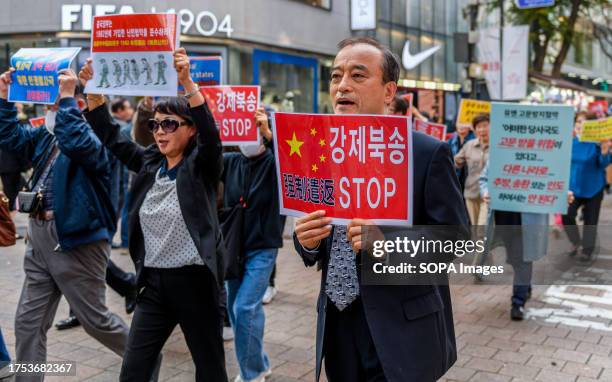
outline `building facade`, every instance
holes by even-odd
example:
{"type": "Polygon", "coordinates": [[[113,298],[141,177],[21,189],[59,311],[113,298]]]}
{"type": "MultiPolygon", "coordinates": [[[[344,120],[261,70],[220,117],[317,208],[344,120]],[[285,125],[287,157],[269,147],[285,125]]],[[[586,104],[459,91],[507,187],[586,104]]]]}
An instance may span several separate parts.
{"type": "Polygon", "coordinates": [[[185,47],[190,55],[218,55],[223,57],[223,82],[229,84],[259,84],[262,88],[263,102],[284,109],[300,112],[331,112],[331,101],[328,96],[330,71],[337,43],[344,38],[354,35],[367,35],[377,38],[401,57],[406,41],[410,42],[410,51],[413,55],[439,44],[440,49],[413,69],[402,69],[400,84],[402,90],[415,92],[415,104],[442,120],[454,120],[456,93],[462,80],[461,66],[453,61],[453,32],[467,30],[461,11],[463,0],[233,0],[211,0],[204,2],[193,0],[47,0],[43,2],[35,0],[10,0],[0,15],[0,67],[8,68],[10,57],[21,47],[74,46],[83,47],[76,64],[81,65],[89,54],[91,22],[94,15],[121,13],[174,12],[178,14],[181,28],[181,46],[185,47]],[[351,30],[351,16],[363,5],[373,6],[374,27],[368,30],[351,30]]]}
{"type": "Polygon", "coordinates": [[[332,57],[335,53],[337,40],[350,36],[348,24],[348,0],[334,0],[332,8],[331,1],[289,0],[212,0],[204,2],[192,0],[121,0],[81,1],[59,0],[11,0],[0,14],[0,67],[8,67],[10,57],[21,47],[82,46],[77,65],[81,65],[89,54],[92,15],[124,13],[173,12],[178,13],[181,29],[181,44],[191,56],[216,55],[224,57],[223,82],[229,84],[260,84],[265,103],[282,105],[299,112],[317,112],[329,104],[329,98],[320,89],[325,89],[332,57]]]}

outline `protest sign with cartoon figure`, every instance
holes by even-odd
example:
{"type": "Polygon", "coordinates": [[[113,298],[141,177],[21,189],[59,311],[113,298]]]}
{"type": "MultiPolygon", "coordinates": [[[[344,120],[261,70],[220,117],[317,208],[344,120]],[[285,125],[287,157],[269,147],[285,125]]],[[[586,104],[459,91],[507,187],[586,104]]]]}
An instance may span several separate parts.
{"type": "Polygon", "coordinates": [[[131,14],[127,15],[112,15],[94,16],[93,23],[91,50],[94,70],[94,78],[86,84],[86,91],[91,93],[102,94],[141,96],[176,96],[178,84],[177,74],[172,66],[174,50],[179,47],[179,32],[176,14],[131,14]]]}

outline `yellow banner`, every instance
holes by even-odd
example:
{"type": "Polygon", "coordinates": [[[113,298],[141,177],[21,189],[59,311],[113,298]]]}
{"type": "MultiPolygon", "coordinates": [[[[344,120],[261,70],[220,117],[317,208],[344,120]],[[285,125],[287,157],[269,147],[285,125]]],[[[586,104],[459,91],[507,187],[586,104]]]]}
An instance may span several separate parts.
{"type": "Polygon", "coordinates": [[[483,113],[490,113],[491,103],[487,101],[483,101],[470,99],[462,99],[460,105],[457,121],[457,125],[471,126],[473,118],[477,115],[483,113]]]}
{"type": "Polygon", "coordinates": [[[598,143],[612,138],[612,116],[604,119],[584,121],[583,124],[582,134],[580,136],[580,142],[596,142],[598,143]]]}

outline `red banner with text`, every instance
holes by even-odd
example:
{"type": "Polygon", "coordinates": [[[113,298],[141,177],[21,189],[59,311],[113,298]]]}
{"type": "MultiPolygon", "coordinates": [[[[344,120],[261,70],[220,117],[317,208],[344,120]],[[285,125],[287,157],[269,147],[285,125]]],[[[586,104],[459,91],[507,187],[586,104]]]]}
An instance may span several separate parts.
{"type": "Polygon", "coordinates": [[[445,141],[446,137],[446,125],[442,124],[439,124],[421,120],[415,118],[415,124],[414,129],[425,134],[433,137],[441,141],[445,141]]]}
{"type": "Polygon", "coordinates": [[[291,216],[300,216],[318,210],[325,210],[328,217],[333,217],[333,224],[345,224],[352,218],[373,219],[377,224],[398,225],[412,224],[412,140],[410,119],[402,116],[364,115],[329,115],[273,113],[273,129],[281,213],[291,216]]]}
{"type": "Polygon", "coordinates": [[[219,128],[222,142],[225,146],[256,144],[260,143],[260,136],[255,121],[255,113],[259,105],[259,86],[207,86],[199,88],[202,94],[203,94],[219,128]]]}

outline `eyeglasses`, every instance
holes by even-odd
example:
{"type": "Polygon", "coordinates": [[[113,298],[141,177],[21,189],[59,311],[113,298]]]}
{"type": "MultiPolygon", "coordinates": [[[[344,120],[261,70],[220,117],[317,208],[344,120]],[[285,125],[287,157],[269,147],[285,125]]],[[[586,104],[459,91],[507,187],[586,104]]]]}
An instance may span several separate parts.
{"type": "Polygon", "coordinates": [[[166,119],[159,121],[155,119],[148,119],[148,127],[151,132],[155,133],[160,126],[164,133],[174,133],[180,126],[189,125],[192,123],[188,121],[180,121],[172,119],[166,119]]]}

